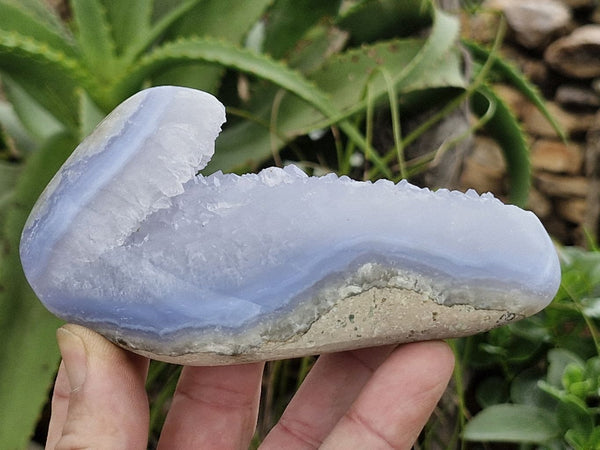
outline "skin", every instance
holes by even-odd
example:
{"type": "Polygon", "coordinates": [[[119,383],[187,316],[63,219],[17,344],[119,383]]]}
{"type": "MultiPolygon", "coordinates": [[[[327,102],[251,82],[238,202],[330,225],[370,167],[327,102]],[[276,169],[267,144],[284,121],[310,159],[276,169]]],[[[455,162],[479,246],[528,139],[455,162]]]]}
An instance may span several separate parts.
{"type": "MultiPolygon", "coordinates": [[[[282,416],[261,445],[260,449],[343,449],[358,448],[381,449],[410,449],[443,393],[452,374],[454,359],[451,351],[444,342],[431,341],[321,355],[282,416]]],[[[96,333],[83,327],[69,324],[59,329],[57,335],[63,359],[57,376],[52,403],[52,412],[46,449],[145,449],[147,445],[149,414],[147,397],[144,386],[149,360],[117,347],[96,333]]],[[[236,366],[206,367],[184,367],[159,442],[159,449],[217,448],[222,449],[247,449],[254,432],[257,420],[263,362],[236,366]]]]}

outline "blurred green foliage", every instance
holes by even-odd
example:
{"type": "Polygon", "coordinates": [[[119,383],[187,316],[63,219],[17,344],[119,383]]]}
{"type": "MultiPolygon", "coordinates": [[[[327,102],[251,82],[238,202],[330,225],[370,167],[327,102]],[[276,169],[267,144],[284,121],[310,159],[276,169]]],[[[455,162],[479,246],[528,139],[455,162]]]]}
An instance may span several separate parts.
{"type": "Polygon", "coordinates": [[[466,425],[463,436],[466,440],[520,443],[522,448],[541,449],[600,449],[600,337],[597,320],[600,316],[600,252],[588,252],[575,248],[561,248],[560,253],[562,268],[562,282],[559,292],[551,305],[539,314],[514,324],[457,343],[463,370],[475,370],[486,375],[476,381],[476,406],[482,409],[466,425]]]}

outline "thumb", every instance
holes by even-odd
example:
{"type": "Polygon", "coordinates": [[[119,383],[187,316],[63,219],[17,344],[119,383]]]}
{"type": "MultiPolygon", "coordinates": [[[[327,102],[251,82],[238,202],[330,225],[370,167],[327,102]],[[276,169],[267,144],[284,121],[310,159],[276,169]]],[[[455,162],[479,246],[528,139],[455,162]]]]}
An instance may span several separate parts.
{"type": "Polygon", "coordinates": [[[81,326],[68,324],[57,330],[57,338],[63,360],[56,380],[52,402],[52,411],[46,447],[48,449],[97,448],[126,449],[146,449],[149,415],[147,398],[144,385],[148,364],[148,359],[131,353],[116,346],[98,334],[81,326]]]}

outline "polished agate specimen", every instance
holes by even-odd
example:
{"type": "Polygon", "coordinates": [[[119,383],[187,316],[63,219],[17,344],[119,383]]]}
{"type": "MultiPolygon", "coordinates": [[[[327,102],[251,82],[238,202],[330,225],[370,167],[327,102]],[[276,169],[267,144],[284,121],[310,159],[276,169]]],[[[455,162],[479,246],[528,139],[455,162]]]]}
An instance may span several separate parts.
{"type": "Polygon", "coordinates": [[[220,364],[287,357],[391,343],[465,335],[482,331],[540,311],[552,300],[560,283],[560,269],[554,246],[537,218],[531,213],[502,203],[490,195],[421,189],[404,182],[360,182],[332,174],[311,178],[294,165],[240,176],[218,172],[206,177],[197,173],[212,157],[215,140],[225,119],[224,107],[211,95],[193,89],[166,86],[143,90],[117,107],[75,151],[40,196],[23,230],[20,255],[27,279],[45,306],[60,318],[95,329],[118,344],[157,359],[192,364],[220,364]]]}

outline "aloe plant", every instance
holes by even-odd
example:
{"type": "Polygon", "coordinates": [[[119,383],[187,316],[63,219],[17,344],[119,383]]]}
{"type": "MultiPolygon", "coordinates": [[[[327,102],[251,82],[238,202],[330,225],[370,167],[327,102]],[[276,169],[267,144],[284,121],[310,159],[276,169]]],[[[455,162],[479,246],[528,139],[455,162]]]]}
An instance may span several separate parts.
{"type": "MultiPolygon", "coordinates": [[[[331,170],[349,174],[352,154],[361,152],[372,168],[366,175],[399,178],[409,174],[401,148],[418,135],[402,136],[400,120],[427,106],[449,110],[470,96],[483,117],[498,100],[463,75],[458,19],[436,8],[431,0],[359,0],[344,10],[341,1],[301,0],[255,0],[246,3],[233,0],[70,0],[71,18],[62,21],[42,0],[0,0],[0,80],[7,100],[0,100],[0,333],[0,441],[8,448],[24,448],[47,396],[59,358],[53,333],[60,322],[43,309],[29,288],[22,273],[17,250],[21,228],[37,195],[76,145],[116,105],[145,86],[159,84],[186,85],[215,93],[226,103],[230,121],[217,142],[218,150],[207,171],[255,169],[291,145],[297,138],[319,130],[333,129],[331,151],[316,157],[331,170]],[[372,134],[373,111],[378,108],[391,110],[395,142],[392,149],[373,149],[372,134]]],[[[510,162],[516,201],[522,201],[529,184],[527,149],[521,146],[508,150],[522,136],[500,105],[491,123],[498,131],[507,125],[511,134],[498,132],[510,162]]],[[[492,56],[479,53],[483,65],[492,56]]]]}

